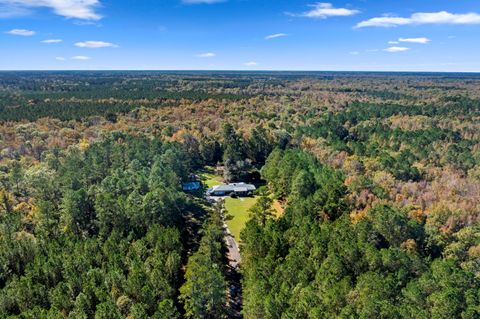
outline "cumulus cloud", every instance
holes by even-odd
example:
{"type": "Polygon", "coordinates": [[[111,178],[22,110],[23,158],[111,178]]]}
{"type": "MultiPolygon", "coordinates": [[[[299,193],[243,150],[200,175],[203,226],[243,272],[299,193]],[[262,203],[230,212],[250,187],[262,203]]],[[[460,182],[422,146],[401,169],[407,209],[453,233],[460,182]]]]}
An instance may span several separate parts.
{"type": "Polygon", "coordinates": [[[296,16],[301,16],[311,18],[319,18],[324,19],[329,17],[350,16],[354,15],[359,13],[360,11],[352,9],[344,8],[338,8],[334,7],[331,3],[317,3],[309,6],[313,9],[307,11],[300,14],[292,14],[296,16]]]}
{"type": "Polygon", "coordinates": [[[403,47],[394,46],[384,49],[384,51],[392,53],[404,52],[409,50],[411,49],[407,47],[403,47]]]}
{"type": "Polygon", "coordinates": [[[227,0],[182,0],[182,3],[187,4],[212,4],[224,2],[227,0]]]}
{"type": "Polygon", "coordinates": [[[59,61],[64,61],[67,59],[63,57],[56,57],[55,59],[59,61]]]}
{"type": "Polygon", "coordinates": [[[287,37],[288,35],[289,34],[282,33],[279,33],[275,34],[269,35],[265,37],[265,40],[275,39],[276,38],[287,37]]]}
{"type": "Polygon", "coordinates": [[[49,39],[41,41],[41,43],[49,44],[60,43],[64,41],[60,39],[59,39],[49,39]]]}
{"type": "Polygon", "coordinates": [[[204,58],[209,58],[216,57],[216,54],[212,52],[208,52],[206,53],[202,53],[197,55],[197,57],[204,58]]]}
{"type": "MultiPolygon", "coordinates": [[[[95,9],[100,6],[99,0],[0,0],[1,10],[7,12],[11,15],[23,15],[28,13],[31,8],[49,8],[53,10],[55,14],[68,18],[71,18],[87,20],[99,20],[103,17],[94,11],[95,9]]],[[[3,15],[7,15],[5,12],[3,15]]]]}
{"type": "Polygon", "coordinates": [[[393,44],[391,45],[395,44],[399,44],[399,42],[397,41],[388,41],[388,44],[393,44]]]}
{"type": "Polygon", "coordinates": [[[118,47],[118,45],[109,42],[101,41],[85,41],[83,42],[79,42],[75,43],[75,46],[83,48],[92,48],[94,49],[99,48],[114,47],[118,47]]]}
{"type": "Polygon", "coordinates": [[[244,63],[245,66],[250,67],[258,66],[258,63],[254,61],[252,61],[244,63]]]}
{"type": "Polygon", "coordinates": [[[371,27],[393,27],[407,25],[436,24],[451,24],[455,25],[466,24],[480,24],[480,14],[474,13],[456,14],[445,11],[439,11],[441,12],[421,13],[415,13],[408,17],[401,17],[389,16],[377,17],[366,20],[359,23],[355,26],[356,28],[371,27]]]}
{"type": "Polygon", "coordinates": [[[87,56],[74,56],[70,59],[75,60],[82,60],[80,61],[90,60],[91,58],[87,56]]]}
{"type": "Polygon", "coordinates": [[[32,36],[36,34],[36,32],[31,30],[21,29],[13,29],[11,30],[6,32],[7,34],[19,36],[32,36]]]}
{"type": "Polygon", "coordinates": [[[358,55],[361,53],[358,51],[352,51],[348,53],[351,55],[358,55]]]}
{"type": "Polygon", "coordinates": [[[420,37],[416,38],[399,38],[398,41],[401,42],[413,43],[422,44],[426,44],[431,41],[429,38],[423,37],[420,37]]]}

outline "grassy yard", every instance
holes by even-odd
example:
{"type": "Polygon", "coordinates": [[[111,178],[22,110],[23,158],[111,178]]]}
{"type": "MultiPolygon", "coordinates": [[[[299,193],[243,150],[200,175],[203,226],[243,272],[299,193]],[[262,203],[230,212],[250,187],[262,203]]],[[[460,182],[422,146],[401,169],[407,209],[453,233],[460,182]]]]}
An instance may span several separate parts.
{"type": "MultiPolygon", "coordinates": [[[[240,233],[249,219],[249,209],[257,202],[257,198],[248,197],[244,198],[237,198],[225,197],[225,207],[229,216],[226,221],[228,227],[237,242],[240,242],[240,233]]],[[[198,173],[203,184],[208,188],[218,185],[223,184],[223,178],[215,174],[215,171],[213,167],[208,167],[198,173]]],[[[278,218],[283,215],[283,209],[280,203],[276,200],[274,200],[273,205],[274,211],[274,215],[278,218]]]]}
{"type": "Polygon", "coordinates": [[[230,214],[233,218],[231,219],[227,218],[226,224],[237,242],[241,241],[240,240],[240,233],[249,219],[249,214],[248,210],[254,205],[257,199],[249,197],[243,198],[235,198],[227,197],[225,200],[225,206],[229,216],[230,214]]]}
{"type": "Polygon", "coordinates": [[[221,176],[215,175],[214,170],[213,168],[207,168],[199,174],[201,180],[203,184],[210,188],[214,186],[222,184],[223,180],[221,176]]]}

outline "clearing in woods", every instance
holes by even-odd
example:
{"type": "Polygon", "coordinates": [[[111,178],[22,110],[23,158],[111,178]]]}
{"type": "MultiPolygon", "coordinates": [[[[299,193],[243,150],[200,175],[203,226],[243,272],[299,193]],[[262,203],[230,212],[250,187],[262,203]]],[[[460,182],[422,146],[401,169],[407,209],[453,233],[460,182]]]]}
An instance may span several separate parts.
{"type": "Polygon", "coordinates": [[[237,242],[240,242],[240,233],[245,226],[250,217],[249,209],[256,203],[258,197],[251,197],[237,198],[225,197],[225,207],[227,211],[226,222],[229,229],[237,242]]]}

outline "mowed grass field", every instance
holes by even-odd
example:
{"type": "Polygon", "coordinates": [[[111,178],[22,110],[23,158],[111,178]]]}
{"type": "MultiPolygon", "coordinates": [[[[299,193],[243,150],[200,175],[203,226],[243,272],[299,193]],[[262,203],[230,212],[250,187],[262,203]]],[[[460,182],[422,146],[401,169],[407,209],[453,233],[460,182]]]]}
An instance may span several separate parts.
{"type": "MultiPolygon", "coordinates": [[[[226,224],[237,242],[240,242],[240,234],[246,223],[250,218],[249,209],[257,202],[257,197],[233,198],[227,196],[225,199],[225,207],[227,211],[227,215],[226,224]]],[[[208,188],[218,185],[223,184],[223,178],[215,173],[214,167],[206,167],[199,175],[203,184],[208,188]]],[[[274,200],[273,205],[275,218],[279,218],[283,213],[283,209],[280,203],[276,200],[274,200]]]]}
{"type": "Polygon", "coordinates": [[[223,180],[221,176],[215,175],[214,170],[213,168],[207,168],[199,174],[201,180],[203,184],[210,188],[214,186],[222,184],[223,180]]]}
{"type": "Polygon", "coordinates": [[[257,202],[257,198],[248,197],[242,198],[237,198],[225,197],[225,207],[228,213],[233,219],[227,218],[226,223],[229,229],[237,242],[240,242],[240,231],[244,228],[246,223],[249,219],[249,209],[257,202]]]}

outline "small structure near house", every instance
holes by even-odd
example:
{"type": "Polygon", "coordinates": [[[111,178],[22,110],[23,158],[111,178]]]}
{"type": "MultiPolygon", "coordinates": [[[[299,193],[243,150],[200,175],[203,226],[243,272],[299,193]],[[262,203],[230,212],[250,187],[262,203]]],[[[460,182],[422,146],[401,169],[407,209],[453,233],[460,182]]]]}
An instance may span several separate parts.
{"type": "Polygon", "coordinates": [[[186,182],[182,183],[182,187],[183,191],[196,191],[200,189],[201,189],[202,185],[200,181],[189,181],[191,182],[186,182]]]}
{"type": "Polygon", "coordinates": [[[190,192],[196,191],[201,189],[202,188],[202,184],[198,175],[191,174],[188,179],[188,181],[182,183],[182,187],[183,191],[190,192]]]}
{"type": "Polygon", "coordinates": [[[226,196],[234,194],[238,196],[247,196],[251,195],[257,189],[254,185],[241,182],[242,183],[234,183],[218,185],[211,188],[207,190],[207,195],[212,196],[226,196]]]}

